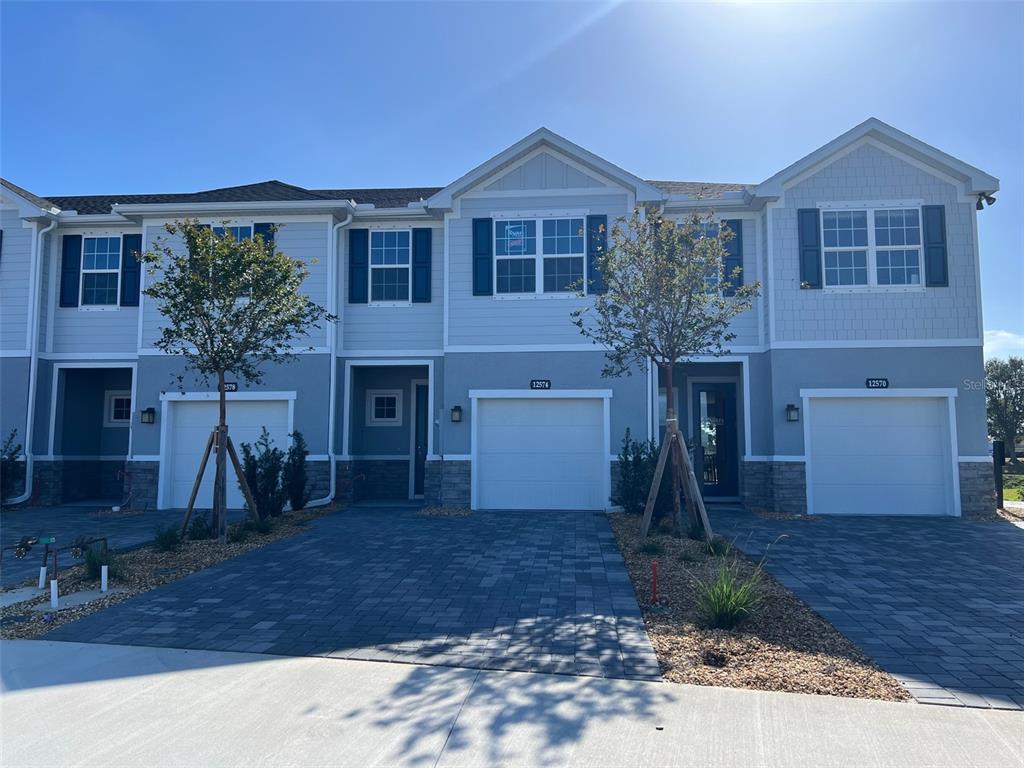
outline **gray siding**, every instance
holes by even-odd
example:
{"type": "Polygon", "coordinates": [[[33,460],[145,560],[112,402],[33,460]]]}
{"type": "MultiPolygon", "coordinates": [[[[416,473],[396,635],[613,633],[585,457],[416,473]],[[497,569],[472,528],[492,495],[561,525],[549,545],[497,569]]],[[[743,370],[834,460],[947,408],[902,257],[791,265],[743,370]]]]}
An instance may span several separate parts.
{"type": "Polygon", "coordinates": [[[469,455],[471,447],[471,408],[469,389],[516,389],[528,394],[530,379],[551,379],[553,390],[586,389],[612,389],[613,395],[610,405],[610,453],[617,454],[626,429],[630,429],[634,438],[647,439],[647,379],[644,371],[637,371],[631,376],[603,379],[600,372],[605,359],[602,352],[583,352],[558,353],[451,353],[445,356],[442,414],[443,444],[434,451],[448,455],[469,455]],[[448,417],[451,406],[462,406],[463,416],[461,423],[452,423],[448,417]]]}
{"type": "Polygon", "coordinates": [[[541,152],[484,187],[485,191],[513,191],[563,189],[580,189],[608,187],[607,183],[579,170],[546,152],[541,152]]]}
{"type": "Polygon", "coordinates": [[[71,229],[62,227],[54,230],[47,244],[47,259],[50,278],[46,289],[51,298],[57,296],[57,304],[53,309],[53,329],[46,334],[52,339],[52,353],[135,353],[137,349],[138,315],[139,309],[135,307],[114,307],[98,309],[59,306],[59,289],[62,237],[66,234],[112,234],[138,232],[137,228],[113,228],[98,230],[71,229]]]}
{"type": "MultiPolygon", "coordinates": [[[[302,432],[311,454],[327,454],[329,385],[330,367],[328,354],[303,354],[287,364],[268,366],[262,382],[258,384],[247,384],[238,378],[239,391],[296,391],[294,422],[295,429],[302,432]]],[[[159,454],[162,416],[160,394],[164,392],[211,392],[217,390],[213,382],[203,382],[191,373],[179,384],[176,377],[184,371],[180,359],[168,356],[144,356],[139,358],[136,411],[151,407],[157,410],[156,424],[141,424],[136,420],[133,426],[132,455],[145,456],[159,454]]]]}
{"type": "Polygon", "coordinates": [[[368,227],[372,229],[409,229],[429,226],[433,228],[432,239],[431,302],[413,303],[406,306],[374,306],[370,304],[349,304],[348,299],[348,234],[343,230],[340,237],[344,268],[339,270],[337,289],[344,305],[342,323],[343,349],[357,351],[380,350],[438,350],[442,348],[444,285],[444,232],[440,222],[410,222],[382,225],[356,221],[350,228],[368,227]]]}
{"type": "Polygon", "coordinates": [[[0,410],[0,442],[6,439],[13,428],[17,430],[16,442],[25,445],[30,357],[5,357],[0,359],[0,410]]]}
{"type": "MultiPolygon", "coordinates": [[[[327,222],[314,222],[296,221],[279,224],[275,242],[278,250],[305,262],[310,273],[303,285],[303,290],[315,303],[328,307],[328,260],[329,226],[327,222]]],[[[143,349],[152,348],[154,342],[159,338],[162,320],[156,303],[143,297],[143,349]]],[[[159,242],[177,250],[184,247],[181,237],[170,237],[161,225],[148,224],[145,229],[145,247],[152,250],[159,242]]],[[[311,329],[309,333],[295,342],[296,347],[326,347],[328,342],[327,327],[326,322],[320,327],[311,329]]],[[[132,350],[136,345],[136,333],[133,329],[132,350]]],[[[155,279],[146,274],[143,285],[155,279]]]]}
{"type": "Polygon", "coordinates": [[[503,345],[562,345],[587,343],[570,321],[570,312],[586,304],[587,300],[562,295],[514,298],[472,295],[472,218],[489,217],[495,212],[514,211],[542,215],[555,215],[562,211],[585,211],[590,214],[606,214],[610,225],[618,218],[628,213],[626,195],[601,194],[597,195],[581,195],[480,198],[465,198],[460,201],[461,217],[449,221],[449,345],[477,345],[499,347],[503,345]]]}
{"type": "Polygon", "coordinates": [[[31,226],[24,226],[17,210],[4,208],[0,213],[0,221],[3,231],[2,258],[0,258],[0,350],[9,351],[27,350],[27,340],[32,231],[31,226]]]}
{"type": "Polygon", "coordinates": [[[774,277],[776,336],[777,341],[827,340],[874,340],[977,339],[979,335],[979,315],[972,218],[976,214],[971,203],[960,202],[956,187],[872,145],[863,145],[784,192],[786,205],[773,211],[774,243],[774,277]],[[799,283],[797,209],[815,207],[820,202],[912,200],[945,205],[950,286],[903,292],[876,291],[833,293],[826,290],[800,290],[799,283]]]}
{"type": "Polygon", "coordinates": [[[784,409],[787,403],[801,404],[800,390],[808,388],[838,388],[863,389],[866,377],[888,377],[891,388],[954,388],[958,393],[955,402],[959,456],[979,456],[988,454],[983,383],[982,347],[949,347],[945,348],[905,348],[774,350],[770,352],[772,373],[771,390],[772,427],[774,434],[774,455],[803,455],[803,421],[792,423],[786,421],[784,409]]]}

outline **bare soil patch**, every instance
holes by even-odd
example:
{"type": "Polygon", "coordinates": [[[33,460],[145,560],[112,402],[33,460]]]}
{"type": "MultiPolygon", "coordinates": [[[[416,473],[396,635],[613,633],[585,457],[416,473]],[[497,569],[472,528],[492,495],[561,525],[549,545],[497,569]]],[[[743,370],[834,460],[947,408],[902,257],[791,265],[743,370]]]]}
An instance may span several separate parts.
{"type": "MultiPolygon", "coordinates": [[[[95,600],[85,605],[43,613],[31,611],[32,606],[49,602],[49,593],[46,589],[39,597],[0,609],[0,639],[31,639],[40,637],[53,629],[214,565],[307,530],[309,521],[333,511],[332,506],[291,512],[274,519],[271,530],[266,533],[248,532],[243,540],[220,545],[214,540],[182,540],[177,550],[169,552],[158,552],[150,545],[116,554],[119,578],[109,578],[110,586],[125,587],[125,591],[95,600]]],[[[79,564],[60,568],[59,587],[61,595],[92,589],[99,589],[99,579],[89,579],[84,565],[79,564]]],[[[36,583],[30,580],[23,584],[36,583]]]]}
{"type": "MultiPolygon", "coordinates": [[[[678,540],[655,528],[647,539],[661,550],[658,554],[640,551],[639,517],[619,512],[608,516],[643,612],[647,630],[662,667],[664,677],[671,682],[897,701],[910,700],[908,692],[893,678],[875,665],[847,638],[767,573],[762,571],[760,609],[733,631],[701,627],[697,605],[697,582],[714,578],[720,559],[709,554],[706,544],[684,538],[678,540]],[[658,604],[652,604],[652,563],[658,561],[658,604]]],[[[758,565],[734,550],[725,557],[735,558],[738,572],[745,575],[754,571],[758,565]]]]}

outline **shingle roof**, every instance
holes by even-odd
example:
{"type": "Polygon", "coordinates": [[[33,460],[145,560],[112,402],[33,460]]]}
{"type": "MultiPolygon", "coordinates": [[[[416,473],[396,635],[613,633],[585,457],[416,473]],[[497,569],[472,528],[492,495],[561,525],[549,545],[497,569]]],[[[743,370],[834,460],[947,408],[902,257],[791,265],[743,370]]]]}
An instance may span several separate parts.
{"type": "Polygon", "coordinates": [[[725,183],[652,180],[645,180],[650,184],[661,190],[670,194],[702,195],[706,197],[716,197],[726,192],[741,191],[751,188],[756,185],[725,183]]]}
{"type": "Polygon", "coordinates": [[[45,209],[51,209],[55,207],[59,207],[49,200],[36,195],[6,179],[0,178],[0,183],[18,195],[40,208],[45,209]]]}
{"type": "MultiPolygon", "coordinates": [[[[235,202],[267,202],[290,201],[353,200],[358,204],[371,204],[379,208],[400,208],[427,199],[442,189],[438,187],[376,188],[346,189],[308,189],[275,180],[189,193],[171,193],[112,195],[58,195],[39,197],[4,179],[4,184],[16,193],[43,208],[57,207],[62,210],[73,210],[83,214],[109,214],[115,204],[137,204],[235,202]]],[[[751,185],[699,182],[650,180],[648,183],[670,194],[702,195],[713,198],[723,193],[748,189],[751,185]]]]}

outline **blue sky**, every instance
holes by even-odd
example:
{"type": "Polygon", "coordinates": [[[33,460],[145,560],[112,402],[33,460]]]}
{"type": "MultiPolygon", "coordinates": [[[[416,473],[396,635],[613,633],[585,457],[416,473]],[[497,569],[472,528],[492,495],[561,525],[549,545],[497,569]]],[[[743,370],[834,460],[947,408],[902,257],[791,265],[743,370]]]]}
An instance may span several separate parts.
{"type": "Polygon", "coordinates": [[[443,185],[542,124],[643,177],[689,180],[758,182],[866,118],[874,115],[1002,179],[997,204],[979,216],[987,353],[1007,354],[1024,346],[1024,267],[1024,3],[772,6],[755,3],[666,4],[332,3],[27,3],[5,0],[0,6],[0,173],[39,194],[178,192],[275,178],[308,187],[443,185]]]}

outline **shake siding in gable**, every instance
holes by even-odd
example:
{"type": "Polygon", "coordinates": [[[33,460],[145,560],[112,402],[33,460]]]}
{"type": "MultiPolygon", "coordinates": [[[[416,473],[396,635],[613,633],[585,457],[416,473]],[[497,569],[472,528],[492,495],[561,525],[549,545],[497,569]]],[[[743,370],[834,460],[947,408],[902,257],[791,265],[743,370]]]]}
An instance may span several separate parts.
{"type": "Polygon", "coordinates": [[[976,274],[972,226],[973,204],[960,202],[957,187],[873,145],[865,144],[785,191],[785,205],[770,212],[774,234],[774,309],[777,341],[977,339],[979,335],[976,274]],[[906,291],[831,292],[827,289],[800,289],[797,231],[797,209],[814,207],[823,202],[883,201],[887,200],[922,200],[925,205],[944,205],[948,248],[949,286],[906,291]]]}
{"type": "Polygon", "coordinates": [[[521,298],[502,298],[494,296],[474,296],[472,290],[472,218],[490,217],[497,212],[516,212],[531,216],[550,216],[568,212],[578,215],[607,215],[610,228],[616,219],[627,214],[627,196],[610,194],[589,195],[582,192],[578,195],[477,198],[461,198],[460,217],[451,219],[449,225],[449,272],[451,282],[449,292],[449,346],[563,345],[588,343],[571,322],[570,313],[587,301],[573,297],[529,296],[521,298]]]}
{"type": "Polygon", "coordinates": [[[372,225],[356,221],[349,228],[392,229],[409,229],[427,227],[432,228],[431,251],[431,301],[393,307],[348,303],[348,232],[343,230],[340,239],[340,246],[343,256],[338,276],[338,289],[343,305],[343,349],[351,351],[382,350],[437,350],[442,347],[444,286],[444,232],[442,223],[421,221],[398,224],[372,225]]]}
{"type": "Polygon", "coordinates": [[[17,209],[3,209],[0,216],[3,232],[2,255],[0,259],[0,348],[4,351],[26,351],[29,288],[31,257],[32,228],[24,226],[17,209]]]}

